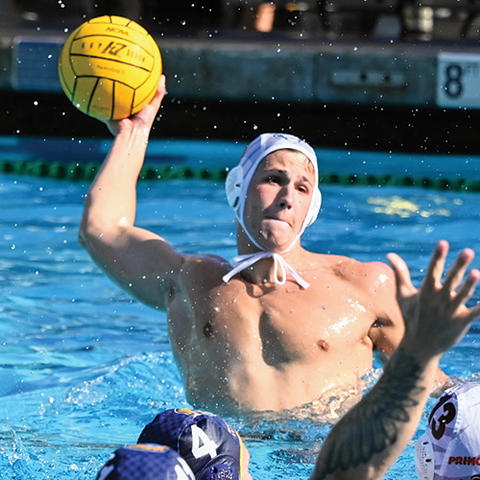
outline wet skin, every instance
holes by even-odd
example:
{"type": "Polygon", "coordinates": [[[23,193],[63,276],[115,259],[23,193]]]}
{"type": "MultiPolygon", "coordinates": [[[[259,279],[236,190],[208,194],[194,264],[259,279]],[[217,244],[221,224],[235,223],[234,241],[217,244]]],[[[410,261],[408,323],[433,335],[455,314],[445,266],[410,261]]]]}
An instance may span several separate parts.
{"type": "MultiPolygon", "coordinates": [[[[361,377],[372,367],[373,349],[378,348],[390,354],[404,332],[394,296],[392,272],[386,265],[378,262],[363,263],[341,256],[315,254],[307,251],[298,243],[283,256],[311,286],[303,289],[290,278],[284,286],[274,284],[271,259],[264,260],[238,275],[226,285],[220,279],[230,268],[224,259],[211,256],[186,257],[181,269],[181,281],[171,293],[168,304],[169,327],[179,365],[184,376],[189,397],[194,404],[217,411],[279,410],[292,408],[319,399],[327,392],[358,389],[361,377]]],[[[294,241],[301,228],[310,203],[314,182],[314,173],[308,160],[299,152],[281,150],[269,155],[260,165],[251,182],[245,209],[245,224],[256,240],[267,249],[282,252],[294,241]]],[[[239,253],[257,251],[240,227],[238,234],[239,253]]]]}
{"type": "MultiPolygon", "coordinates": [[[[363,263],[342,256],[318,254],[303,250],[298,239],[283,257],[311,286],[305,290],[289,277],[285,285],[276,285],[273,280],[273,261],[264,259],[236,276],[226,285],[221,278],[231,267],[225,259],[211,255],[183,255],[158,234],[135,226],[136,181],[144,160],[148,136],[165,91],[163,78],[157,94],[147,107],[133,117],[108,124],[116,139],[87,195],[80,233],[80,241],[98,265],[124,290],[145,304],[167,312],[172,347],[185,383],[188,399],[197,407],[219,413],[288,409],[357,388],[361,377],[371,368],[374,348],[390,355],[403,337],[403,324],[395,297],[393,273],[387,265],[379,262],[363,263]]],[[[250,185],[246,205],[246,226],[264,247],[281,253],[294,241],[300,230],[312,196],[314,179],[312,167],[301,153],[281,149],[268,156],[260,165],[250,185]]],[[[242,229],[237,229],[239,254],[257,251],[242,229]]]]}

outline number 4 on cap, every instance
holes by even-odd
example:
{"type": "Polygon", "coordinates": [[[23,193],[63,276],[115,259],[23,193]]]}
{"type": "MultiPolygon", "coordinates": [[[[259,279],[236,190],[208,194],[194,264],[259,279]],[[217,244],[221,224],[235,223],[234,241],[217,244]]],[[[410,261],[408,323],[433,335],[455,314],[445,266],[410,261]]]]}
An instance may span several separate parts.
{"type": "Polygon", "coordinates": [[[214,441],[210,439],[206,433],[200,428],[195,424],[191,426],[192,442],[192,452],[193,456],[197,459],[202,457],[208,454],[213,459],[218,455],[216,450],[217,446],[214,441]]]}

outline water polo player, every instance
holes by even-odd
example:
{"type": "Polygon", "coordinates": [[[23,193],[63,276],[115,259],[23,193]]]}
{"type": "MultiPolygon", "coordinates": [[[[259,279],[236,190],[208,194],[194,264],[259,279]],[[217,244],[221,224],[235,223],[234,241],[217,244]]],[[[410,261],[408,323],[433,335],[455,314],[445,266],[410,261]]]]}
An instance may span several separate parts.
{"type": "Polygon", "coordinates": [[[443,479],[454,480],[462,479],[473,480],[480,480],[480,384],[474,382],[457,385],[445,392],[432,409],[429,416],[426,431],[415,443],[415,457],[417,477],[421,480],[443,479]]]}
{"type": "Polygon", "coordinates": [[[144,160],[148,136],[166,90],[163,76],[158,92],[153,101],[136,115],[118,122],[107,122],[117,137],[87,195],[79,238],[95,261],[119,286],[145,304],[167,312],[170,339],[183,379],[189,401],[197,407],[218,413],[289,409],[318,400],[348,397],[362,388],[361,377],[371,369],[374,348],[390,356],[403,335],[403,325],[396,301],[392,270],[382,262],[363,263],[344,256],[314,253],[301,247],[301,234],[315,219],[320,207],[317,158],[314,151],[307,143],[292,135],[264,134],[254,139],[227,180],[227,197],[237,216],[237,244],[239,257],[230,262],[219,256],[181,253],[158,234],[136,226],[136,182],[144,160]]]}
{"type": "MultiPolygon", "coordinates": [[[[390,253],[389,258],[395,270],[398,300],[405,317],[406,330],[401,342],[376,385],[335,425],[321,448],[311,480],[370,480],[382,478],[414,434],[438,371],[438,363],[443,352],[462,339],[471,324],[480,314],[480,304],[468,309],[465,304],[471,298],[480,277],[479,270],[472,270],[465,281],[460,285],[466,269],[473,259],[473,251],[464,249],[441,283],[448,247],[447,242],[439,242],[419,292],[413,286],[407,266],[400,257],[390,253]]],[[[183,480],[194,477],[198,480],[251,480],[248,471],[249,456],[238,433],[219,417],[209,413],[185,409],[170,409],[160,414],[144,428],[139,438],[139,448],[149,451],[155,443],[164,455],[169,447],[189,465],[182,469],[178,458],[173,456],[154,472],[150,466],[150,460],[141,461],[141,456],[121,448],[100,472],[99,480],[169,480],[171,472],[178,472],[177,480],[183,480]]],[[[447,391],[432,409],[425,434],[418,439],[416,453],[417,472],[420,480],[477,480],[480,476],[480,458],[478,454],[480,443],[480,384],[471,383],[457,386],[447,391]]]]}
{"type": "Polygon", "coordinates": [[[239,434],[221,418],[211,413],[185,409],[169,409],[156,416],[152,422],[145,426],[138,440],[138,444],[118,449],[102,468],[97,476],[97,480],[253,480],[248,471],[250,456],[239,434]]]}
{"type": "Polygon", "coordinates": [[[214,480],[218,479],[239,480],[252,480],[248,470],[250,456],[239,434],[227,423],[221,418],[211,413],[186,409],[169,409],[156,416],[154,420],[145,427],[139,437],[138,442],[141,443],[166,445],[176,450],[187,463],[195,475],[196,480],[214,480]]]}

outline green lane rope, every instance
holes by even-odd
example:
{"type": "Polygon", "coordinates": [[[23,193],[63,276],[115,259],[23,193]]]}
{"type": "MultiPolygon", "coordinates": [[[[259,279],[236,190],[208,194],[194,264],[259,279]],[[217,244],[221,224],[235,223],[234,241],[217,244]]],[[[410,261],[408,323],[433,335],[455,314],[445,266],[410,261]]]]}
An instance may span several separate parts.
{"type": "MultiPolygon", "coordinates": [[[[480,192],[480,180],[470,180],[463,178],[449,179],[445,178],[433,179],[425,177],[417,178],[409,176],[376,175],[368,174],[341,174],[332,173],[319,176],[319,182],[323,184],[389,186],[419,187],[428,189],[469,192],[480,192]]],[[[73,163],[69,164],[58,162],[46,162],[37,160],[27,161],[20,161],[0,160],[0,173],[62,179],[73,181],[92,181],[99,169],[99,164],[94,163],[84,164],[73,163]]],[[[196,179],[208,179],[218,181],[224,181],[229,171],[225,168],[199,168],[171,165],[144,166],[141,171],[139,179],[145,180],[196,179]]]]}

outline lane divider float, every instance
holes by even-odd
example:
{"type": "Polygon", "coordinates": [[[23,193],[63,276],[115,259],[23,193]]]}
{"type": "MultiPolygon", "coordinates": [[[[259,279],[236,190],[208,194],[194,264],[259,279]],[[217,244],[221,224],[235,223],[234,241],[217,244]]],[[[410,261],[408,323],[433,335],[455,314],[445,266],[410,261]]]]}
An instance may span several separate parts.
{"type": "MultiPolygon", "coordinates": [[[[391,186],[416,187],[437,190],[476,192],[480,192],[480,179],[474,180],[463,178],[436,178],[404,176],[363,174],[347,174],[328,173],[319,176],[319,184],[333,184],[349,186],[391,186]]],[[[77,163],[47,162],[38,160],[24,160],[20,161],[0,160],[0,173],[7,174],[35,176],[73,181],[91,181],[95,177],[100,165],[96,163],[81,164],[77,163]]],[[[228,168],[195,168],[186,166],[168,165],[147,165],[142,168],[139,179],[144,180],[198,179],[224,181],[228,172],[228,168]]]]}

